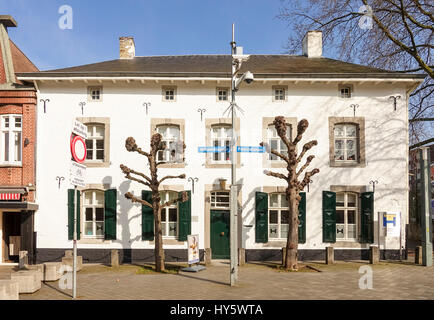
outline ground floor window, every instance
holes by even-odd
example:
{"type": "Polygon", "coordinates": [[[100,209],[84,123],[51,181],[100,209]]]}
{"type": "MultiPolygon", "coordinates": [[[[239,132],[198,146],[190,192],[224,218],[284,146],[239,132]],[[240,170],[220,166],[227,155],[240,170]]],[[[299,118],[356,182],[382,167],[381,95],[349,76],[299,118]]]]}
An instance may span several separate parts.
{"type": "Polygon", "coordinates": [[[268,214],[269,222],[268,220],[269,230],[269,239],[287,239],[288,235],[289,225],[289,209],[288,202],[284,193],[274,193],[269,195],[269,210],[268,214]]]}
{"type": "MultiPolygon", "coordinates": [[[[161,213],[162,229],[162,233],[163,237],[172,237],[174,238],[178,236],[178,204],[173,204],[162,209],[161,213]]],[[[165,203],[178,198],[178,193],[171,191],[162,191],[160,193],[161,203],[165,203]]]]}
{"type": "Polygon", "coordinates": [[[97,190],[88,190],[84,192],[84,201],[83,205],[84,209],[84,237],[91,238],[104,238],[104,192],[97,190]]]}
{"type": "Polygon", "coordinates": [[[342,193],[336,193],[336,238],[343,240],[357,240],[357,223],[358,201],[358,195],[355,193],[344,192],[342,193]]]}

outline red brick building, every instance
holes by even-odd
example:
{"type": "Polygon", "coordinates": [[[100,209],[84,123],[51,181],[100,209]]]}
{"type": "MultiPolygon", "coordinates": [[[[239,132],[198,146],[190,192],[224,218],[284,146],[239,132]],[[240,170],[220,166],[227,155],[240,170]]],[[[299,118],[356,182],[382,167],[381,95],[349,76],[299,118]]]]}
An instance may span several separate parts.
{"type": "Polygon", "coordinates": [[[0,243],[0,263],[16,262],[18,258],[18,251],[23,250],[28,251],[30,264],[34,257],[36,247],[34,229],[34,215],[39,206],[35,202],[35,190],[36,181],[35,177],[36,117],[37,96],[35,88],[31,85],[18,81],[15,74],[19,72],[33,72],[39,70],[9,38],[8,28],[17,27],[16,21],[10,16],[0,15],[0,243]]]}

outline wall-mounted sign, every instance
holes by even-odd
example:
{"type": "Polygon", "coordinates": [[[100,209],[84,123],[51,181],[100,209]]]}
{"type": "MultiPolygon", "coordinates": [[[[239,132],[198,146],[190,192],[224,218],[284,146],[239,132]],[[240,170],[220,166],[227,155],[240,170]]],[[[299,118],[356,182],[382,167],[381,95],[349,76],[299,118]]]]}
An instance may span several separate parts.
{"type": "Polygon", "coordinates": [[[74,120],[72,133],[85,139],[87,138],[87,126],[80,122],[76,120],[74,120]]]}
{"type": "Polygon", "coordinates": [[[187,239],[188,247],[188,264],[200,263],[199,262],[199,239],[199,235],[188,235],[187,239]]]}
{"type": "Polygon", "coordinates": [[[70,181],[72,185],[82,187],[86,187],[85,181],[86,167],[86,166],[81,164],[74,161],[71,161],[70,170],[70,181]]]}
{"type": "Polygon", "coordinates": [[[259,146],[237,146],[237,152],[250,153],[265,153],[265,147],[259,146]]]}
{"type": "Polygon", "coordinates": [[[400,235],[400,225],[401,227],[400,220],[400,212],[384,212],[383,215],[383,226],[385,229],[387,238],[388,237],[399,237],[400,235]]]}
{"type": "Polygon", "coordinates": [[[80,136],[76,135],[76,136],[72,138],[70,145],[71,149],[71,153],[74,160],[79,163],[83,163],[85,161],[87,154],[86,144],[84,139],[80,136]]]}

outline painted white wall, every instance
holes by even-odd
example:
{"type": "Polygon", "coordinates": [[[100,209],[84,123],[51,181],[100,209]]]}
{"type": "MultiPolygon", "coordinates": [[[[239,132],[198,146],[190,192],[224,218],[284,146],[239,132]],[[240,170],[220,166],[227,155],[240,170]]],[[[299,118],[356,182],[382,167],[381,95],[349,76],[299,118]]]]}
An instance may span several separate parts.
{"type": "MultiPolygon", "coordinates": [[[[192,201],[192,216],[198,216],[198,222],[192,222],[192,233],[200,233],[200,247],[204,249],[204,185],[218,182],[219,177],[230,181],[230,169],[205,169],[205,154],[197,152],[198,146],[205,146],[205,118],[222,118],[228,102],[216,102],[216,88],[223,84],[177,83],[177,102],[162,102],[161,84],[133,82],[103,82],[103,102],[87,102],[87,85],[83,82],[47,82],[39,83],[40,99],[50,98],[46,113],[41,112],[41,104],[38,111],[37,178],[37,202],[39,206],[35,223],[39,248],[63,248],[72,246],[72,241],[67,240],[67,189],[71,187],[68,180],[70,156],[69,143],[73,118],[78,117],[110,117],[110,158],[111,164],[109,168],[87,168],[86,183],[109,183],[118,190],[117,240],[104,244],[80,244],[79,248],[154,248],[148,241],[141,241],[141,207],[125,199],[121,194],[130,191],[139,196],[143,186],[125,179],[119,167],[121,163],[138,170],[147,172],[147,163],[145,158],[136,153],[130,153],[125,150],[125,139],[131,135],[144,150],[149,150],[150,118],[170,118],[185,119],[186,169],[159,169],[159,176],[184,174],[188,177],[198,177],[192,201]],[[55,176],[64,176],[66,180],[59,187],[55,176]],[[152,102],[147,116],[142,102],[152,102]],[[206,108],[202,122],[197,108],[206,108]],[[85,101],[84,114],[81,113],[80,101],[85,101]]],[[[310,124],[301,143],[316,139],[319,143],[308,153],[317,156],[309,168],[320,168],[320,173],[314,176],[307,198],[307,241],[299,248],[322,249],[327,245],[322,242],[322,190],[330,190],[330,185],[366,185],[370,191],[369,181],[378,179],[375,196],[375,211],[401,211],[407,221],[407,103],[405,99],[398,100],[398,110],[393,112],[393,102],[388,99],[391,94],[406,97],[405,85],[377,84],[354,84],[353,99],[338,99],[338,84],[289,84],[288,102],[272,102],[272,83],[243,85],[237,94],[237,103],[244,111],[241,117],[241,146],[257,146],[262,140],[262,118],[280,115],[307,119],[310,124]],[[352,103],[360,104],[355,116],[365,117],[366,168],[329,168],[329,143],[328,116],[353,117],[352,103]]],[[[261,186],[283,185],[284,181],[263,175],[262,159],[262,155],[242,153],[241,158],[241,168],[237,170],[238,180],[242,182],[243,223],[254,227],[243,227],[242,246],[246,248],[265,248],[263,244],[255,243],[254,193],[261,190],[261,186]]],[[[173,179],[166,184],[183,184],[186,190],[191,190],[191,185],[187,180],[173,179]]],[[[387,249],[399,249],[399,238],[388,242],[387,249]]],[[[186,246],[167,246],[173,248],[186,248],[186,246]]],[[[282,168],[271,170],[284,172],[282,168]]]]}

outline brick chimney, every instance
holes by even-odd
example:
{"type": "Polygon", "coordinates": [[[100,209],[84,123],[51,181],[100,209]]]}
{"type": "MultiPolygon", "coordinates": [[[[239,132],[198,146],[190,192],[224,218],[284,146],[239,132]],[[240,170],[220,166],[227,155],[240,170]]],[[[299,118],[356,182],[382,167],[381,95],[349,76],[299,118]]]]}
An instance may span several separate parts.
{"type": "Polygon", "coordinates": [[[121,37],[119,38],[120,52],[120,59],[131,59],[135,57],[135,45],[133,37],[121,37]]]}
{"type": "Polygon", "coordinates": [[[322,55],[322,31],[318,31],[314,30],[316,31],[308,31],[304,37],[303,39],[302,48],[302,54],[310,58],[321,57],[322,55]]]}

